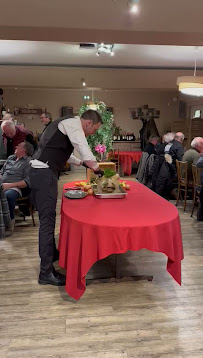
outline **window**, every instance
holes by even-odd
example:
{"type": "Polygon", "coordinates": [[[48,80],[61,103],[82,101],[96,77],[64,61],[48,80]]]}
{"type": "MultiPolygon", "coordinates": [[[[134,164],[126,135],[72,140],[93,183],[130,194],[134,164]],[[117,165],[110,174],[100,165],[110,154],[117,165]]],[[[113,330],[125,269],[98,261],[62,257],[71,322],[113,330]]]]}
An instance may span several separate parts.
{"type": "Polygon", "coordinates": [[[201,110],[199,109],[197,110],[195,110],[193,118],[201,118],[201,110]]]}

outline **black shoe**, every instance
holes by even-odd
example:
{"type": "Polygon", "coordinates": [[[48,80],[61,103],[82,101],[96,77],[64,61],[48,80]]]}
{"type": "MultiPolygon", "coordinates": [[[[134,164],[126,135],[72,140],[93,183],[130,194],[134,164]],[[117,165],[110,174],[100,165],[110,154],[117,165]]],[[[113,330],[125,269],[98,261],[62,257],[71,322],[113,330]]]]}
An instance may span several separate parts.
{"type": "Polygon", "coordinates": [[[59,260],[59,250],[56,249],[54,253],[53,262],[55,262],[59,260]]]}
{"type": "Polygon", "coordinates": [[[52,270],[54,271],[47,274],[44,274],[40,273],[39,276],[38,283],[42,285],[48,285],[48,284],[56,286],[65,286],[66,280],[66,276],[65,276],[54,270],[52,270]]]}

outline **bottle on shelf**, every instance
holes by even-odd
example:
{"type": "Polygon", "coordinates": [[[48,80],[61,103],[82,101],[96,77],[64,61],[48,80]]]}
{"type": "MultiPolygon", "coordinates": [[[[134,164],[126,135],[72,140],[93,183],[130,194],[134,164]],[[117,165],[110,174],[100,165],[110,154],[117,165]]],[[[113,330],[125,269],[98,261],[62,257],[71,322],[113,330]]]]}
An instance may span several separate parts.
{"type": "Polygon", "coordinates": [[[4,104],[2,104],[1,114],[1,118],[3,118],[3,117],[6,113],[6,108],[4,104]]]}

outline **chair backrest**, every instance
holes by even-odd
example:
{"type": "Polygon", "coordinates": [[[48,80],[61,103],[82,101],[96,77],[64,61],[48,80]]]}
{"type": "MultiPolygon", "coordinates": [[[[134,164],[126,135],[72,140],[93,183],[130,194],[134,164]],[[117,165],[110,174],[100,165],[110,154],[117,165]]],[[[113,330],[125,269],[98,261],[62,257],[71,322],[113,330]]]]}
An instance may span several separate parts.
{"type": "Polygon", "coordinates": [[[203,168],[197,168],[196,165],[192,164],[192,169],[193,179],[194,187],[200,187],[202,186],[201,179],[201,173],[203,169],[203,168]]]}
{"type": "Polygon", "coordinates": [[[108,154],[108,158],[111,159],[115,159],[119,161],[119,149],[115,150],[115,149],[111,150],[110,150],[108,154]]]}
{"type": "Polygon", "coordinates": [[[187,170],[187,164],[189,163],[185,162],[176,160],[176,167],[177,169],[178,181],[184,182],[183,181],[187,183],[188,176],[186,175],[188,175],[187,170]]]}

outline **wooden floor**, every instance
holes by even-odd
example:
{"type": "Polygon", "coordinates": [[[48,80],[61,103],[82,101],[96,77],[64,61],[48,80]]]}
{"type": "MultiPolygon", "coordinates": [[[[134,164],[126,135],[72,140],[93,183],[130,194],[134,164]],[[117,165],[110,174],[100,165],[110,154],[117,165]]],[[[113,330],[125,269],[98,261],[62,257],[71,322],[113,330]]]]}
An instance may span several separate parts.
{"type": "MultiPolygon", "coordinates": [[[[154,282],[132,282],[89,285],[83,297],[77,302],[67,296],[64,289],[50,286],[41,286],[37,283],[39,264],[38,254],[37,235],[38,228],[33,228],[30,219],[26,219],[26,223],[18,222],[14,235],[7,239],[0,241],[0,358],[10,357],[21,358],[112,358],[198,358],[203,357],[203,223],[198,223],[190,217],[191,205],[184,214],[181,205],[179,209],[182,227],[185,257],[182,266],[183,286],[179,287],[166,271],[166,257],[162,254],[151,253],[144,250],[136,253],[132,252],[123,258],[125,270],[131,270],[139,274],[154,274],[154,282]]],[[[62,177],[59,184],[59,195],[56,234],[59,230],[59,210],[62,184],[73,179],[84,178],[84,173],[77,173],[62,177]]],[[[89,273],[97,275],[103,270],[108,270],[105,263],[100,263],[89,273]]]]}

